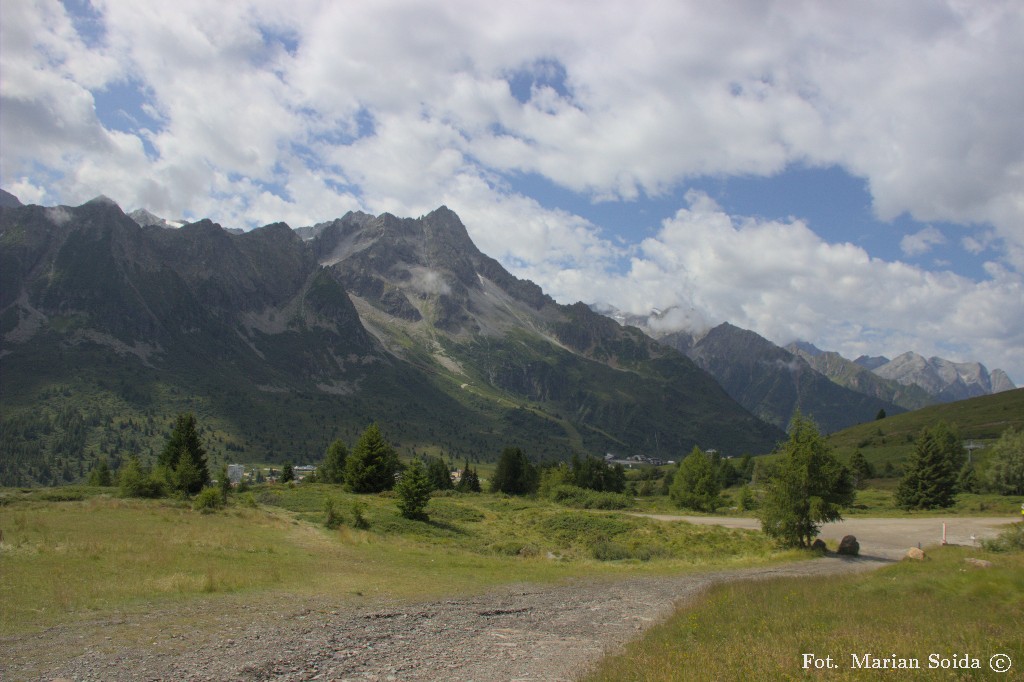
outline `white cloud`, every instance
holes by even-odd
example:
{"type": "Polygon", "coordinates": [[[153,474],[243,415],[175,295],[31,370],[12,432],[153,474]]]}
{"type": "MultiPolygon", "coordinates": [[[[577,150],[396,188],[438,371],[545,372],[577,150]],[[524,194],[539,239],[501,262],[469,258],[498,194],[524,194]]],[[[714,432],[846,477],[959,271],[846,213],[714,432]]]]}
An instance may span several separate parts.
{"type": "Polygon", "coordinates": [[[901,239],[900,248],[905,255],[912,256],[916,256],[929,252],[934,246],[946,244],[946,237],[936,228],[932,226],[928,226],[913,234],[906,235],[901,239]]]}
{"type": "MultiPolygon", "coordinates": [[[[1012,0],[894,3],[883,0],[856,3],[538,2],[498,3],[396,0],[342,3],[323,0],[147,3],[107,0],[94,3],[99,33],[82,36],[59,1],[5,2],[0,30],[0,178],[27,197],[71,204],[105,193],[126,207],[145,207],[167,216],[210,217],[229,226],[254,226],[283,218],[295,226],[333,218],[352,208],[417,216],[444,202],[460,214],[481,248],[564,298],[594,300],[604,290],[635,311],[681,303],[680,318],[733,321],[778,338],[787,335],[897,352],[937,337],[998,359],[1023,379],[1020,302],[1012,297],[1024,267],[1024,88],[1024,8],[1012,0]],[[699,194],[651,240],[622,246],[587,220],[511,192],[506,178],[528,172],[602,202],[675,191],[696,176],[768,175],[795,164],[839,166],[867,181],[878,215],[961,224],[960,243],[973,254],[988,250],[995,274],[982,283],[873,259],[856,246],[824,243],[803,223],[760,222],[725,215],[699,194]],[[137,88],[143,100],[134,129],[109,130],[96,112],[98,97],[116,85],[137,88]],[[977,310],[995,315],[980,338],[977,310]],[[629,275],[607,275],[630,256],[629,275]]],[[[904,253],[918,255],[941,242],[929,228],[903,239],[904,253]]]]}
{"type": "Polygon", "coordinates": [[[801,338],[854,357],[863,353],[895,355],[910,349],[958,360],[983,360],[1020,378],[1024,364],[1024,288],[1020,276],[996,265],[990,267],[991,280],[978,283],[948,272],[930,272],[910,265],[871,258],[862,248],[849,244],[829,244],[798,221],[784,223],[729,216],[703,193],[689,193],[690,206],[664,222],[658,234],[643,241],[628,273],[608,277],[594,270],[569,281],[555,277],[555,286],[562,299],[601,300],[632,314],[647,315],[653,308],[679,311],[668,322],[695,331],[726,321],[755,331],[780,344],[801,338]]]}

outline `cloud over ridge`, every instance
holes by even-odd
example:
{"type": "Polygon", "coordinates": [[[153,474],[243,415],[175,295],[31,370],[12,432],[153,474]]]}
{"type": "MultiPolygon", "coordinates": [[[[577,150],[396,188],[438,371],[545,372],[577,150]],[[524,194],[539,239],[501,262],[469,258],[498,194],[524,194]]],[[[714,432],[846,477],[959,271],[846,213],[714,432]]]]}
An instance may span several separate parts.
{"type": "Polygon", "coordinates": [[[105,192],[127,208],[145,207],[167,217],[207,217],[241,228],[282,220],[298,226],[336,217],[351,209],[419,216],[443,203],[460,214],[480,248],[563,299],[595,297],[641,312],[644,305],[692,310],[688,323],[729,320],[782,342],[798,336],[849,352],[917,350],[986,359],[1024,380],[1021,278],[1024,271],[1024,88],[1024,8],[1010,0],[848,4],[644,2],[482,3],[469,1],[340,3],[319,0],[149,3],[105,0],[71,10],[55,0],[4,4],[0,38],[3,83],[0,92],[0,179],[24,201],[74,204],[105,192]],[[671,220],[634,225],[631,236],[616,238],[607,227],[520,191],[519,179],[530,176],[593,202],[620,205],[684,192],[690,180],[703,177],[770,176],[796,165],[840,168],[866,182],[876,216],[951,223],[960,234],[928,228],[892,238],[909,258],[946,243],[989,256],[983,280],[876,257],[852,242],[829,243],[798,217],[788,223],[726,213],[707,195],[688,193],[671,220]]]}

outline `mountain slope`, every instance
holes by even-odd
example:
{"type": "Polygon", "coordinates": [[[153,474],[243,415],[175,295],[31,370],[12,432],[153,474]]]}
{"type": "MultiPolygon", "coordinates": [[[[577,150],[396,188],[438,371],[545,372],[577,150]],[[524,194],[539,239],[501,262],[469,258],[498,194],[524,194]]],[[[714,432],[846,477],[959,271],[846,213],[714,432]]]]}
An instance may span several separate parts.
{"type": "Polygon", "coordinates": [[[728,393],[742,405],[766,421],[784,428],[797,410],[814,419],[825,432],[832,432],[855,424],[873,420],[881,408],[890,414],[904,411],[900,407],[886,400],[867,396],[840,386],[815,370],[802,358],[772,343],[753,332],[725,323],[714,328],[697,339],[686,333],[665,335],[660,342],[677,347],[715,377],[728,393]]]}
{"type": "Polygon", "coordinates": [[[908,410],[919,409],[935,402],[933,396],[916,384],[903,384],[879,376],[866,367],[844,358],[837,353],[809,349],[806,344],[793,343],[785,348],[805,360],[810,367],[841,386],[877,399],[890,402],[908,410]]]}
{"type": "Polygon", "coordinates": [[[235,235],[206,220],[173,229],[160,225],[142,226],[102,197],[78,207],[0,207],[0,452],[0,483],[21,485],[76,480],[100,454],[117,462],[133,452],[151,458],[176,411],[197,411],[214,461],[315,462],[335,436],[351,440],[373,419],[403,451],[434,450],[456,458],[493,458],[505,445],[518,445],[535,457],[566,457],[573,453],[679,454],[698,444],[728,452],[764,452],[783,436],[736,404],[711,378],[683,356],[580,306],[559,306],[531,282],[519,280],[477,250],[457,216],[445,207],[416,220],[354,213],[323,225],[308,242],[282,223],[235,235]]]}

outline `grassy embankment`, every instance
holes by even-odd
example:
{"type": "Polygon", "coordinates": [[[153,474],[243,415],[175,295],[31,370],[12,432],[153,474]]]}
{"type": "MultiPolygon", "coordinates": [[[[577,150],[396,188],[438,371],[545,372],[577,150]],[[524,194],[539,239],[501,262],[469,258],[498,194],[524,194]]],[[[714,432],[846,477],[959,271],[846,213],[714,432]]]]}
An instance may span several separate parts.
{"type": "Polygon", "coordinates": [[[228,508],[208,515],[196,512],[186,502],[118,499],[107,489],[74,488],[0,491],[0,634],[30,631],[57,623],[98,618],[121,610],[144,611],[202,599],[284,599],[322,595],[358,605],[377,598],[418,599],[476,592],[499,584],[522,581],[554,581],[583,576],[594,578],[757,564],[794,558],[796,554],[777,551],[761,533],[679,524],[666,524],[622,514],[572,510],[548,502],[481,494],[436,497],[429,505],[430,523],[401,519],[392,496],[384,495],[349,495],[332,486],[268,486],[237,496],[228,508]],[[334,498],[345,522],[337,531],[323,527],[326,498],[334,498]],[[370,528],[355,528],[352,505],[358,499],[370,528]]]}
{"type": "MultiPolygon", "coordinates": [[[[627,646],[622,654],[606,658],[586,682],[623,681],[786,679],[809,677],[832,680],[860,680],[888,673],[852,668],[851,654],[918,659],[922,670],[887,672],[902,679],[1020,679],[1024,659],[1024,551],[995,552],[953,546],[933,549],[925,562],[904,562],[865,574],[841,577],[787,579],[761,583],[734,583],[716,587],[696,603],[682,608],[668,621],[649,630],[643,638],[627,646]],[[929,669],[931,654],[951,660],[965,655],[977,659],[981,669],[929,669]],[[990,658],[1000,653],[1009,656],[1014,665],[1007,676],[990,671],[990,658]],[[803,669],[803,654],[814,654],[820,660],[830,656],[836,669],[803,669]],[[991,568],[977,568],[963,560],[969,557],[992,561],[991,568]]],[[[1024,526],[1017,525],[1018,543],[1024,542],[1024,526]]]]}
{"type": "MultiPolygon", "coordinates": [[[[846,461],[859,449],[868,461],[880,472],[888,463],[898,468],[909,458],[914,449],[914,444],[920,433],[940,422],[956,426],[962,438],[983,446],[995,441],[1007,428],[1015,428],[1018,432],[1024,429],[1024,388],[951,403],[936,405],[848,428],[829,436],[828,441],[842,461],[846,461]]],[[[987,454],[983,448],[975,451],[975,458],[983,461],[987,454]]]]}

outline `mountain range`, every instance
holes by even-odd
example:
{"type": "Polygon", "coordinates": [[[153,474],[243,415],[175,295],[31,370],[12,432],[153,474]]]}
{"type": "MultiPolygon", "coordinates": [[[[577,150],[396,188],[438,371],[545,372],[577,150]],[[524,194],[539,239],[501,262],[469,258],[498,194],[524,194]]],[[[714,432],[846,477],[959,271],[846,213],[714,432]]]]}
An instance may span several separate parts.
{"type": "Polygon", "coordinates": [[[726,323],[700,331],[665,331],[657,323],[669,311],[657,311],[648,316],[627,315],[609,306],[595,305],[595,309],[623,324],[637,326],[660,342],[684,353],[712,375],[734,399],[765,421],[784,428],[797,410],[813,418],[824,431],[832,432],[873,419],[882,410],[889,414],[1015,389],[1014,384],[1002,370],[988,371],[980,362],[956,363],[936,357],[926,359],[913,352],[905,353],[893,360],[884,357],[862,358],[851,361],[834,352],[820,350],[807,342],[793,342],[782,348],[755,333],[726,323]]]}
{"type": "Polygon", "coordinates": [[[101,197],[80,206],[41,207],[8,200],[0,208],[0,484],[21,485],[79,480],[99,455],[116,463],[131,453],[150,461],[165,439],[177,411],[196,412],[213,461],[316,462],[334,437],[352,442],[374,420],[403,452],[440,452],[454,460],[494,458],[506,445],[520,446],[536,460],[609,453],[675,458],[697,445],[731,454],[767,452],[783,437],[781,430],[751,415],[686,356],[591,310],[586,304],[558,305],[533,283],[515,277],[476,248],[458,217],[445,207],[416,219],[353,213],[301,233],[280,222],[237,235],[206,219],[176,228],[148,214],[126,215],[114,202],[101,197]]]}
{"type": "Polygon", "coordinates": [[[1014,388],[1004,372],[908,354],[895,358],[846,359],[802,342],[782,348],[755,334],[726,323],[697,334],[654,332],[646,320],[580,303],[560,306],[532,282],[518,279],[476,248],[457,215],[445,207],[415,219],[357,213],[297,230],[278,222],[244,233],[209,222],[168,221],[142,209],[128,214],[103,196],[77,207],[26,206],[4,191],[0,201],[0,484],[19,485],[77,480],[99,455],[117,462],[131,452],[150,458],[159,448],[177,411],[197,412],[214,461],[316,462],[334,437],[351,441],[373,420],[404,453],[435,452],[456,459],[490,460],[506,445],[520,446],[535,459],[558,459],[580,454],[677,458],[696,445],[729,454],[771,451],[796,409],[813,418],[828,432],[923,405],[1014,388]]]}

